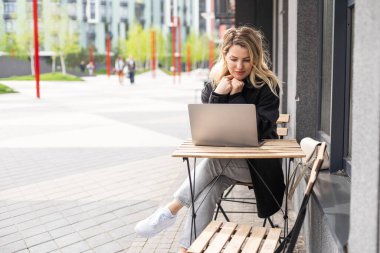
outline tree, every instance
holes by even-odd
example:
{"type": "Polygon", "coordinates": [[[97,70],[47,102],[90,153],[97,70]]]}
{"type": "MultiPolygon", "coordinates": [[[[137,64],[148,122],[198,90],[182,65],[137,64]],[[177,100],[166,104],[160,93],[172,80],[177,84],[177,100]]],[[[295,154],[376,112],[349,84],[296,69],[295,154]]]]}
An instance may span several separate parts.
{"type": "MultiPolygon", "coordinates": [[[[51,8],[48,9],[48,14],[47,14],[49,22],[45,23],[46,30],[48,35],[51,49],[54,53],[52,57],[52,63],[53,73],[55,70],[55,66],[56,56],[59,56],[62,70],[62,74],[66,74],[65,58],[68,54],[80,52],[80,47],[78,41],[78,35],[70,25],[69,19],[66,11],[62,5],[61,6],[56,3],[51,3],[51,8]]],[[[43,8],[45,10],[48,8],[43,8]]]]}
{"type": "Polygon", "coordinates": [[[0,38],[0,51],[2,51],[7,53],[10,55],[12,54],[16,54],[17,49],[17,45],[16,34],[14,33],[5,33],[5,35],[0,38]]]}
{"type": "Polygon", "coordinates": [[[142,63],[146,63],[150,57],[150,33],[144,30],[141,25],[135,22],[131,28],[128,32],[126,40],[119,43],[120,54],[124,57],[128,57],[129,55],[133,56],[136,61],[142,63]]]}
{"type": "MultiPolygon", "coordinates": [[[[185,56],[187,55],[187,46],[189,45],[191,49],[191,61],[193,65],[193,69],[197,67],[199,64],[204,62],[208,59],[209,55],[209,40],[206,34],[203,34],[199,36],[194,33],[194,31],[191,31],[186,40],[185,44],[182,48],[182,55],[185,56]]],[[[186,57],[182,57],[183,61],[186,61],[186,57]]]]}
{"type": "MultiPolygon", "coordinates": [[[[33,76],[35,74],[34,63],[34,42],[33,27],[31,30],[29,26],[23,25],[19,26],[21,30],[16,36],[16,42],[17,46],[16,55],[20,57],[25,57],[27,54],[30,58],[31,68],[31,72],[33,76]]],[[[39,33],[39,45],[43,45],[44,38],[43,34],[39,33]]],[[[19,21],[22,23],[25,24],[30,24],[30,22],[27,22],[26,19],[24,19],[19,21]]]]}

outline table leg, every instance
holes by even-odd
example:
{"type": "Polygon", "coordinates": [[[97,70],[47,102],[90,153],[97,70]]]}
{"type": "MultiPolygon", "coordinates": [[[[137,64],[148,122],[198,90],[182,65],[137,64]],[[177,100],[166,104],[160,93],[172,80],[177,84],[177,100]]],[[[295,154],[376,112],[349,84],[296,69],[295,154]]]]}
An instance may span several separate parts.
{"type": "Polygon", "coordinates": [[[293,162],[293,158],[289,158],[289,160],[287,161],[285,161],[286,166],[285,169],[286,189],[285,190],[285,198],[284,223],[284,239],[288,234],[288,197],[289,189],[290,177],[290,173],[291,163],[293,162]]]}
{"type": "Polygon", "coordinates": [[[187,157],[182,160],[186,161],[187,165],[189,181],[190,190],[191,194],[191,199],[192,205],[191,203],[192,213],[191,229],[190,238],[190,245],[192,242],[192,235],[194,235],[194,239],[197,237],[195,220],[196,218],[196,214],[199,208],[203,203],[205,199],[208,195],[221,175],[222,175],[227,167],[228,167],[231,160],[230,159],[222,169],[221,173],[214,179],[208,191],[205,195],[205,197],[200,203],[196,211],[195,208],[195,204],[194,206],[195,198],[195,182],[196,158],[194,158],[193,179],[192,181],[191,176],[191,172],[189,159],[187,157]]]}
{"type": "Polygon", "coordinates": [[[192,183],[191,174],[191,170],[189,160],[187,157],[182,159],[185,161],[186,161],[187,165],[188,174],[190,190],[191,195],[192,209],[192,217],[191,226],[190,241],[190,245],[192,242],[192,238],[193,230],[194,228],[194,238],[196,238],[196,231],[195,222],[196,214],[194,204],[195,185],[195,175],[196,159],[194,159],[194,170],[193,168],[194,179],[192,183]]]}

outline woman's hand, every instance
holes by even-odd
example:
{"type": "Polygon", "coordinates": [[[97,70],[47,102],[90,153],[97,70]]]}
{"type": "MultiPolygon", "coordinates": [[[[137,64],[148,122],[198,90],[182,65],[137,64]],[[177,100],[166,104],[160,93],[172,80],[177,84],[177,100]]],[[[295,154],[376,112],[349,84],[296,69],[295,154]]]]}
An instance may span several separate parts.
{"type": "Polygon", "coordinates": [[[232,89],[231,81],[233,77],[231,76],[233,75],[229,75],[222,78],[214,92],[218,94],[225,95],[230,93],[232,89]]]}
{"type": "Polygon", "coordinates": [[[242,92],[244,86],[244,82],[242,81],[236,80],[238,79],[233,78],[230,83],[232,88],[230,92],[230,95],[233,95],[237,93],[242,92]]]}

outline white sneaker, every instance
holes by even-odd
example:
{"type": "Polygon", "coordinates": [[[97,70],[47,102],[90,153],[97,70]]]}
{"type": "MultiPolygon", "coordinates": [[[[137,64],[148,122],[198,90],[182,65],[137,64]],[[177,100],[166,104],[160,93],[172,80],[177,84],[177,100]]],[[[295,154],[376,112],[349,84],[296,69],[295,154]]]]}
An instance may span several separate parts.
{"type": "Polygon", "coordinates": [[[164,207],[157,210],[151,215],[147,218],[137,223],[135,227],[135,232],[140,236],[148,238],[156,235],[165,229],[169,227],[175,223],[177,215],[173,215],[169,209],[167,208],[169,207],[164,207]]]}

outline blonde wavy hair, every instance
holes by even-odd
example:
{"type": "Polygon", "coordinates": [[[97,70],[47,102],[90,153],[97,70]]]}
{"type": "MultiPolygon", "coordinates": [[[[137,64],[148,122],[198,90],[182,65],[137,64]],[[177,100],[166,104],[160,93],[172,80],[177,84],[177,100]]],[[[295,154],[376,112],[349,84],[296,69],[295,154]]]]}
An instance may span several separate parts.
{"type": "Polygon", "coordinates": [[[214,90],[223,77],[230,74],[227,67],[226,58],[225,58],[230,48],[235,44],[248,49],[251,63],[253,67],[249,77],[250,81],[254,87],[259,88],[266,84],[268,85],[273,93],[278,96],[276,89],[279,84],[279,80],[275,74],[268,68],[269,60],[269,56],[267,50],[264,48],[263,43],[264,36],[260,31],[250,27],[244,26],[236,28],[231,28],[227,30],[223,37],[222,43],[220,47],[220,55],[218,61],[210,71],[210,77],[214,90]]]}

